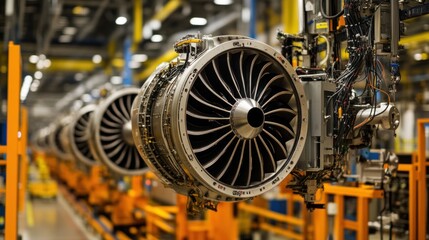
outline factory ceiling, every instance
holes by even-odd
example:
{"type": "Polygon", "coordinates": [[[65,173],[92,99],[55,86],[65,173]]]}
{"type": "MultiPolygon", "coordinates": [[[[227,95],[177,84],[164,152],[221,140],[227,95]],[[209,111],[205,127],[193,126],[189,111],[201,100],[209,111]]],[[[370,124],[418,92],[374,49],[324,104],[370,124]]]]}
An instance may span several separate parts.
{"type": "MultiPolygon", "coordinates": [[[[19,0],[14,2],[13,14],[0,15],[0,35],[2,39],[2,53],[6,52],[8,40],[13,40],[21,45],[22,53],[23,78],[28,75],[37,81],[37,87],[32,88],[25,100],[25,104],[30,108],[30,117],[35,118],[41,126],[57,113],[58,103],[70,92],[78,92],[85,81],[102,82],[110,79],[99,80],[92,77],[105,75],[110,76],[120,75],[124,66],[124,50],[126,39],[130,39],[134,42],[135,24],[141,24],[140,31],[141,39],[133,47],[133,52],[148,61],[132,68],[136,74],[144,70],[146,66],[172,48],[174,41],[186,34],[198,32],[216,34],[239,33],[248,34],[247,27],[238,24],[241,14],[242,5],[241,1],[214,0],[166,0],[162,1],[140,0],[19,0]],[[200,25],[191,24],[190,20],[195,17],[204,18],[207,22],[200,25]],[[135,14],[142,16],[141,23],[135,23],[135,14]],[[126,17],[125,21],[119,17],[126,17]]],[[[0,12],[7,12],[6,7],[9,1],[0,5],[0,12]]],[[[3,65],[6,61],[4,53],[1,60],[3,65]]],[[[5,86],[5,80],[0,80],[1,86],[5,86]]],[[[137,85],[144,79],[137,79],[137,85]]]]}
{"type": "MultiPolygon", "coordinates": [[[[21,45],[22,53],[23,79],[27,75],[37,80],[25,100],[25,104],[30,108],[30,116],[33,123],[32,128],[36,129],[47,123],[65,107],[64,101],[72,101],[72,97],[64,97],[71,92],[78,94],[103,82],[109,81],[109,77],[121,75],[125,63],[123,53],[128,39],[134,43],[133,48],[134,54],[140,56],[140,62],[133,67],[134,81],[139,85],[147,76],[144,71],[150,72],[156,62],[171,50],[175,41],[187,34],[199,32],[206,34],[249,34],[249,1],[243,0],[163,0],[159,1],[145,0],[6,0],[0,7],[0,11],[6,15],[0,14],[0,32],[2,53],[0,58],[1,74],[5,75],[7,41],[13,40],[21,45]],[[140,26],[140,40],[135,41],[135,25],[140,26]],[[12,14],[6,7],[9,2],[14,2],[12,14]],[[192,23],[191,18],[203,18],[202,22],[192,23]],[[140,23],[136,15],[142,16],[140,23]]],[[[262,35],[267,28],[274,29],[281,26],[281,1],[257,1],[258,33],[262,35]]],[[[422,17],[417,25],[412,21],[406,24],[408,35],[418,34],[429,30],[429,17],[422,17]]],[[[429,48],[425,43],[410,48],[411,56],[429,48]]],[[[4,95],[5,77],[0,77],[1,94],[4,95]]],[[[275,45],[269,38],[265,40],[268,44],[275,45]]]]}

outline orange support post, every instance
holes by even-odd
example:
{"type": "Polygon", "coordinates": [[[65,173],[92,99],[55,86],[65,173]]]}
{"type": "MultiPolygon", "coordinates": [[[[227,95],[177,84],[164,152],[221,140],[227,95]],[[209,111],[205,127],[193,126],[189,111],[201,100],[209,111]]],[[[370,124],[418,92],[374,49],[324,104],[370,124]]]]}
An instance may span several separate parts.
{"type": "Polygon", "coordinates": [[[184,240],[189,234],[188,228],[187,211],[186,207],[187,205],[187,197],[183,195],[177,194],[177,202],[178,212],[176,215],[176,240],[184,240]]]}
{"type": "MultiPolygon", "coordinates": [[[[326,236],[328,236],[328,218],[327,214],[326,209],[316,209],[311,213],[313,221],[313,223],[312,224],[314,228],[313,235],[313,239],[318,239],[318,237],[322,239],[326,239],[326,236]]],[[[324,203],[326,207],[327,199],[327,195],[323,192],[320,189],[317,194],[317,198],[320,199],[320,203],[324,203]]]]}
{"type": "Polygon", "coordinates": [[[358,223],[363,223],[361,224],[357,224],[357,229],[358,227],[357,234],[357,240],[364,240],[368,239],[369,230],[368,226],[369,218],[368,207],[368,203],[369,199],[368,198],[358,197],[357,200],[357,219],[358,223]]]}
{"type": "MultiPolygon", "coordinates": [[[[417,203],[416,198],[417,200],[416,184],[417,182],[415,174],[415,168],[413,164],[399,164],[398,169],[398,171],[403,172],[408,172],[409,174],[409,202],[408,200],[409,206],[409,239],[416,239],[417,233],[416,219],[417,211],[417,203]]],[[[413,163],[415,157],[413,155],[413,163]]]]}
{"type": "Polygon", "coordinates": [[[8,63],[8,91],[7,114],[7,137],[6,162],[7,160],[6,169],[6,197],[5,204],[6,208],[5,219],[5,239],[11,240],[13,239],[17,239],[17,221],[18,199],[18,141],[19,121],[20,101],[19,97],[21,78],[21,69],[20,46],[9,42],[8,63]]]}
{"type": "Polygon", "coordinates": [[[344,238],[344,196],[342,195],[335,195],[334,198],[334,200],[337,205],[337,214],[335,217],[334,229],[334,233],[335,239],[339,240],[343,240],[344,238]]]}
{"type": "Polygon", "coordinates": [[[141,176],[135,176],[131,177],[131,188],[132,192],[129,194],[132,195],[134,197],[138,197],[142,196],[143,192],[144,192],[143,187],[143,177],[141,176]]]}
{"type": "Polygon", "coordinates": [[[28,159],[26,151],[27,151],[28,129],[28,112],[27,108],[23,107],[22,106],[21,113],[21,128],[20,151],[21,159],[19,169],[20,173],[19,178],[20,178],[19,183],[19,212],[22,212],[24,210],[25,200],[25,195],[27,184],[27,179],[28,173],[27,175],[28,167],[28,159]]]}
{"type": "MultiPolygon", "coordinates": [[[[321,203],[327,203],[328,195],[334,195],[334,201],[337,206],[337,213],[334,220],[334,238],[338,240],[344,239],[344,230],[347,229],[356,231],[358,240],[368,239],[368,224],[369,200],[375,198],[383,198],[383,191],[374,189],[368,186],[352,187],[324,184],[324,191],[320,193],[321,195],[321,203]],[[345,197],[352,197],[357,199],[357,211],[356,221],[344,219],[344,205],[345,197]]],[[[327,227],[328,218],[326,209],[318,209],[313,213],[314,225],[314,239],[325,239],[328,235],[328,225],[327,227]]]]}
{"type": "Polygon", "coordinates": [[[426,145],[425,124],[429,124],[429,119],[418,119],[417,124],[417,138],[418,142],[417,147],[418,154],[417,165],[417,179],[418,183],[417,188],[417,202],[418,216],[417,214],[418,222],[418,226],[417,230],[418,232],[417,239],[426,239],[426,234],[427,208],[426,203],[427,205],[426,197],[427,199],[426,192],[427,191],[426,184],[426,168],[428,165],[426,159],[426,145]]]}
{"type": "Polygon", "coordinates": [[[217,212],[211,211],[207,212],[208,214],[208,220],[210,229],[209,238],[215,240],[234,240],[238,238],[238,225],[236,217],[234,215],[234,203],[220,202],[218,205],[217,212]]]}

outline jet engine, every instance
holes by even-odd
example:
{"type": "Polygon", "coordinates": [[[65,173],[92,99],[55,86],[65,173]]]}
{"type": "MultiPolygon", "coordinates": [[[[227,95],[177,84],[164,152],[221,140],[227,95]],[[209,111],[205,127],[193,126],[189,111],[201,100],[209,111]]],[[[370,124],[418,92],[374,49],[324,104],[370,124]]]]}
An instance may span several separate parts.
{"type": "Polygon", "coordinates": [[[98,105],[94,112],[89,124],[89,145],[91,153],[95,159],[99,160],[106,164],[113,171],[122,175],[136,175],[144,173],[148,170],[147,166],[138,153],[133,140],[131,131],[131,109],[132,103],[138,92],[138,88],[129,87],[115,91],[98,105]]]}
{"type": "Polygon", "coordinates": [[[189,196],[195,208],[216,208],[216,201],[237,201],[249,199],[268,191],[279,183],[292,171],[302,152],[307,134],[307,103],[301,83],[288,61],[272,47],[258,41],[240,36],[194,36],[190,35],[178,41],[175,45],[176,52],[180,53],[178,58],[169,63],[161,64],[142,86],[132,108],[132,133],[139,152],[147,164],[165,184],[179,193],[189,196]]]}
{"type": "Polygon", "coordinates": [[[93,156],[90,150],[89,145],[89,139],[91,134],[88,129],[89,129],[89,124],[95,110],[96,106],[95,104],[91,104],[79,109],[75,115],[75,117],[71,123],[68,135],[70,147],[74,155],[77,159],[85,164],[90,166],[98,163],[93,156]]]}
{"type": "Polygon", "coordinates": [[[44,127],[37,132],[33,139],[33,146],[39,151],[43,151],[48,152],[50,149],[49,143],[50,129],[49,127],[44,127]]]}
{"type": "Polygon", "coordinates": [[[73,159],[72,156],[71,151],[69,147],[69,143],[67,141],[66,137],[68,130],[69,125],[72,119],[71,116],[65,116],[61,117],[55,122],[51,125],[51,131],[49,137],[49,145],[53,153],[62,160],[66,160],[69,161],[73,159]]]}

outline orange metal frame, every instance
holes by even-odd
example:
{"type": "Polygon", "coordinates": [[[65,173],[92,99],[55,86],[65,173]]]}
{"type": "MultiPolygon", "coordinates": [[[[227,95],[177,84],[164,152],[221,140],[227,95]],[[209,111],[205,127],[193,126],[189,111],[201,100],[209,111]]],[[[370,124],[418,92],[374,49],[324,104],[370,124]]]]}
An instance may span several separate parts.
{"type": "Polygon", "coordinates": [[[416,171],[414,165],[414,164],[417,160],[417,156],[413,153],[413,163],[411,164],[399,164],[398,169],[399,172],[408,172],[409,180],[409,235],[409,239],[416,239],[417,233],[417,226],[416,222],[417,218],[416,219],[417,211],[417,187],[416,189],[417,181],[416,171]]]}
{"type": "Polygon", "coordinates": [[[187,197],[179,194],[177,194],[177,202],[176,206],[156,206],[148,204],[141,204],[137,205],[137,208],[143,210],[146,215],[147,236],[146,239],[151,240],[159,240],[161,231],[176,236],[175,240],[182,240],[186,239],[191,240],[218,240],[237,239],[237,225],[232,215],[232,205],[227,203],[222,206],[218,206],[218,212],[208,212],[207,214],[209,215],[207,220],[189,220],[187,213],[187,197]]]}
{"type": "Polygon", "coordinates": [[[425,125],[429,123],[429,119],[417,119],[417,152],[412,155],[412,162],[409,164],[399,164],[398,171],[403,172],[408,172],[409,180],[409,239],[425,239],[426,233],[426,229],[427,217],[426,213],[427,209],[426,204],[426,168],[429,164],[426,160],[426,146],[425,125]]]}
{"type": "Polygon", "coordinates": [[[278,213],[267,209],[242,202],[238,206],[241,211],[247,212],[260,218],[259,228],[266,231],[272,232],[285,237],[298,240],[303,239],[311,239],[311,235],[309,233],[311,229],[309,227],[310,224],[308,216],[308,211],[303,202],[302,198],[293,194],[291,191],[286,193],[282,193],[282,196],[285,196],[285,200],[287,200],[287,214],[278,213]],[[301,216],[298,217],[294,216],[294,204],[297,202],[301,204],[301,216]],[[288,228],[284,228],[283,226],[277,226],[270,223],[269,220],[273,220],[279,223],[286,223],[288,226],[288,228]],[[296,227],[302,228],[299,233],[295,231],[296,227]]]}
{"type": "Polygon", "coordinates": [[[23,107],[21,109],[21,124],[20,128],[21,134],[21,138],[19,144],[19,149],[21,156],[19,166],[19,212],[22,212],[24,210],[25,200],[25,196],[27,185],[27,181],[28,173],[27,175],[28,167],[28,156],[26,152],[27,151],[28,139],[28,112],[27,108],[23,107]]]}
{"type": "Polygon", "coordinates": [[[26,146],[20,145],[18,136],[20,113],[20,101],[19,97],[21,78],[21,65],[20,46],[10,42],[8,50],[8,90],[7,113],[7,146],[0,146],[0,153],[6,153],[6,161],[2,160],[1,165],[6,165],[6,186],[5,190],[6,194],[5,207],[6,205],[5,222],[5,239],[17,239],[17,222],[18,200],[18,189],[19,159],[19,155],[25,155],[26,146]]]}
{"type": "MultiPolygon", "coordinates": [[[[425,239],[426,237],[427,205],[426,207],[427,202],[426,200],[427,198],[426,193],[427,189],[426,182],[426,169],[429,165],[429,163],[426,159],[426,144],[425,125],[429,123],[429,119],[417,119],[417,163],[414,164],[417,168],[417,205],[418,213],[416,210],[418,223],[417,232],[417,239],[425,239]]],[[[411,227],[411,221],[410,224],[411,227]]]]}
{"type": "MultiPolygon", "coordinates": [[[[344,230],[347,229],[356,231],[357,236],[357,240],[361,240],[368,239],[368,210],[369,200],[375,198],[383,198],[383,190],[376,190],[371,187],[363,185],[364,186],[356,187],[336,186],[329,184],[324,184],[324,190],[321,197],[323,202],[326,203],[329,195],[334,195],[334,201],[337,205],[337,214],[335,215],[334,232],[334,238],[340,240],[344,239],[344,230]],[[344,219],[344,197],[353,197],[357,198],[357,221],[355,221],[344,219]]],[[[317,219],[317,223],[314,224],[314,239],[326,239],[328,234],[327,224],[328,222],[328,218],[326,209],[316,209],[313,214],[313,219],[317,219]]]]}

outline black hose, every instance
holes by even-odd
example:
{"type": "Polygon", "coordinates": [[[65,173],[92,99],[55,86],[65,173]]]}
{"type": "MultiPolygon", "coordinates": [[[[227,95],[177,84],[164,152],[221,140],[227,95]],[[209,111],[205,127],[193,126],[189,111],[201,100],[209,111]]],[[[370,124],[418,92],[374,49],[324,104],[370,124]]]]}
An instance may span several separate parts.
{"type": "Polygon", "coordinates": [[[344,14],[344,9],[341,10],[341,11],[334,15],[330,15],[330,16],[326,14],[325,9],[324,2],[325,2],[324,0],[320,0],[320,5],[321,15],[326,19],[335,19],[339,17],[344,14]]]}

